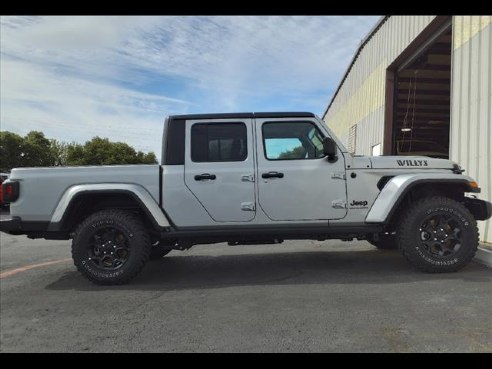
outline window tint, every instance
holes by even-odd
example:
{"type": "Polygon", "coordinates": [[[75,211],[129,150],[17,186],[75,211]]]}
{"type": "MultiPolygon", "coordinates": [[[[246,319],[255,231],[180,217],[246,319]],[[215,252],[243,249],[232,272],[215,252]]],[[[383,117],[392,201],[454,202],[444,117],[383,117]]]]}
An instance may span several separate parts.
{"type": "Polygon", "coordinates": [[[265,157],[269,160],[287,160],[314,159],[324,157],[323,148],[323,136],[314,124],[307,122],[273,122],[263,124],[262,130],[263,132],[263,140],[265,152],[265,157]]]}
{"type": "Polygon", "coordinates": [[[247,157],[247,131],[245,123],[201,123],[192,125],[191,132],[191,159],[195,162],[213,162],[236,161],[244,161],[247,157]]]}

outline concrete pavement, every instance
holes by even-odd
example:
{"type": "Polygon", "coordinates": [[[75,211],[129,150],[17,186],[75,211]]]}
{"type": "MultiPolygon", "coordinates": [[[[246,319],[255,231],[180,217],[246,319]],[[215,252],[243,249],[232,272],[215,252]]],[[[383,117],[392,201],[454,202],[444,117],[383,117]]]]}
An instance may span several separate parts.
{"type": "MultiPolygon", "coordinates": [[[[315,241],[288,241],[280,245],[246,246],[232,247],[222,244],[196,247],[184,252],[174,251],[161,260],[149,263],[141,274],[129,285],[110,287],[95,286],[81,276],[69,260],[28,270],[0,279],[0,352],[109,352],[120,351],[143,352],[288,352],[292,351],[351,352],[492,352],[492,282],[492,270],[474,262],[456,274],[427,274],[414,270],[397,251],[380,251],[365,242],[315,241]]],[[[0,272],[31,264],[70,258],[70,244],[66,241],[30,240],[23,236],[15,237],[0,233],[0,272]]]]}

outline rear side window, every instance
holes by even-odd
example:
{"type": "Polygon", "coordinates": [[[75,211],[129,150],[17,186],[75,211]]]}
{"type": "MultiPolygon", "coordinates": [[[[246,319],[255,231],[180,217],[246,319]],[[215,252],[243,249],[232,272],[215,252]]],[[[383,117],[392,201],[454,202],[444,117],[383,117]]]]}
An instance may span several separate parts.
{"type": "Polygon", "coordinates": [[[202,123],[194,124],[191,129],[191,158],[193,162],[223,162],[244,161],[247,157],[247,129],[245,124],[241,122],[235,123],[202,123]]]}

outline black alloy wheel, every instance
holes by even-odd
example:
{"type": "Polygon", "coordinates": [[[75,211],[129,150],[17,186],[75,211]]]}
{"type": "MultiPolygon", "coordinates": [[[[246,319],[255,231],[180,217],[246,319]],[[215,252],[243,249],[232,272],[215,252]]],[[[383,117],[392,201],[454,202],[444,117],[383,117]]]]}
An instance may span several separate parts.
{"type": "Polygon", "coordinates": [[[396,234],[401,251],[408,261],[420,270],[433,273],[452,272],[459,270],[472,260],[477,250],[479,239],[479,235],[476,221],[471,213],[462,203],[450,198],[442,196],[434,196],[419,199],[412,204],[403,214],[396,234]]]}
{"type": "Polygon", "coordinates": [[[150,239],[149,232],[137,214],[129,211],[117,209],[110,209],[97,212],[89,216],[76,229],[72,243],[72,256],[76,267],[84,276],[94,283],[107,285],[122,284],[129,282],[142,270],[150,255],[152,246],[150,239]]]}

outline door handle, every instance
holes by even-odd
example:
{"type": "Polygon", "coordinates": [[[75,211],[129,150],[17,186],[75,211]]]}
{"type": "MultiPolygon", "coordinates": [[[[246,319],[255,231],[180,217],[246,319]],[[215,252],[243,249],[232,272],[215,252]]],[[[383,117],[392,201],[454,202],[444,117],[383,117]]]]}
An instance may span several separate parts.
{"type": "Polygon", "coordinates": [[[197,181],[204,180],[214,180],[216,179],[216,175],[215,174],[203,173],[205,174],[195,175],[194,179],[197,181]]]}
{"type": "Polygon", "coordinates": [[[262,178],[282,178],[284,177],[284,173],[276,172],[274,171],[270,171],[272,172],[262,173],[262,178]]]}

